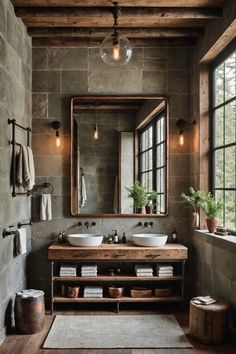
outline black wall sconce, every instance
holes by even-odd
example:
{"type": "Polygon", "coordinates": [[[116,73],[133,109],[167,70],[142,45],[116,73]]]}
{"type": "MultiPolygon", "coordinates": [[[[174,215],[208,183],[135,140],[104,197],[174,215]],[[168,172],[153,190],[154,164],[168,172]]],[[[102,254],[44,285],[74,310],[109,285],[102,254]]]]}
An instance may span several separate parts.
{"type": "Polygon", "coordinates": [[[196,124],[196,123],[195,119],[193,122],[189,122],[183,119],[178,119],[176,122],[176,126],[179,131],[179,145],[183,146],[184,144],[184,131],[186,131],[188,127],[192,126],[196,124]]]}
{"type": "Polygon", "coordinates": [[[59,147],[60,147],[61,142],[60,141],[60,135],[59,130],[61,126],[61,123],[58,121],[53,121],[52,123],[52,127],[55,131],[56,129],[56,146],[59,147]]]}

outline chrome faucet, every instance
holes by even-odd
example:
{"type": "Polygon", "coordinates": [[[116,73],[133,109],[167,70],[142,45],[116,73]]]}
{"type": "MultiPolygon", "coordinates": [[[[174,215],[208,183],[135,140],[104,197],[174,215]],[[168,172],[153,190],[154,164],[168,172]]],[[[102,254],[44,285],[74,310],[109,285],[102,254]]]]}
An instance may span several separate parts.
{"type": "Polygon", "coordinates": [[[148,224],[148,222],[144,222],[144,226],[143,224],[144,228],[153,228],[153,222],[149,222],[148,224]]]}
{"type": "Polygon", "coordinates": [[[89,223],[88,221],[84,223],[86,224],[85,225],[88,230],[89,227],[96,226],[96,222],[93,222],[89,223]]]}

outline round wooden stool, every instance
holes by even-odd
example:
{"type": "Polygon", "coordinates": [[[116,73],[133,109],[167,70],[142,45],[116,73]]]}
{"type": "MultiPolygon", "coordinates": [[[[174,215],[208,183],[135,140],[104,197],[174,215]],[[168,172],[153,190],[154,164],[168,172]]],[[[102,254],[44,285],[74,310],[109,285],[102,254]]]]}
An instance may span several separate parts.
{"type": "Polygon", "coordinates": [[[203,343],[208,344],[221,344],[225,339],[227,335],[228,331],[228,321],[229,305],[224,302],[220,300],[213,304],[207,305],[203,305],[195,304],[192,299],[190,302],[190,316],[189,320],[190,334],[193,338],[203,343]]]}
{"type": "Polygon", "coordinates": [[[15,324],[16,328],[20,333],[27,334],[31,334],[36,333],[43,330],[44,326],[45,314],[44,293],[43,291],[30,289],[28,290],[24,290],[16,294],[15,303],[15,324]]]}

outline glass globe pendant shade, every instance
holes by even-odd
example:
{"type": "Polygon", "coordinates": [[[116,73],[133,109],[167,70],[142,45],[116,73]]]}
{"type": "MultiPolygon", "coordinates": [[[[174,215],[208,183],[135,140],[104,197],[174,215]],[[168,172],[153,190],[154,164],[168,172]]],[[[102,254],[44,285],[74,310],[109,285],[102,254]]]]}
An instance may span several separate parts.
{"type": "Polygon", "coordinates": [[[112,66],[118,66],[127,64],[130,60],[132,55],[132,48],[128,39],[123,36],[118,35],[114,41],[114,34],[111,34],[103,40],[103,41],[100,48],[100,55],[104,63],[105,63],[112,66]]]}

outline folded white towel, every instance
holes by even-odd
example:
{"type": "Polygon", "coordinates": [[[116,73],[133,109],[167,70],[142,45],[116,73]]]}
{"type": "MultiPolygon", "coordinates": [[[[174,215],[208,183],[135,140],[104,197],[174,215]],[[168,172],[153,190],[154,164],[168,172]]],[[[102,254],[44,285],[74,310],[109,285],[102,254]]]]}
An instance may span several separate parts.
{"type": "Polygon", "coordinates": [[[84,298],[102,298],[103,296],[103,294],[99,294],[89,293],[85,293],[84,296],[84,298]]]}
{"type": "Polygon", "coordinates": [[[97,265],[82,265],[81,269],[84,270],[95,270],[93,269],[97,270],[97,265]]]}
{"type": "Polygon", "coordinates": [[[26,253],[27,251],[27,240],[26,229],[24,228],[17,230],[16,239],[16,255],[21,255],[26,253]]]}
{"type": "Polygon", "coordinates": [[[92,287],[86,286],[85,285],[84,292],[85,293],[89,293],[98,294],[103,293],[103,288],[101,287],[96,287],[90,286],[92,287]]]}
{"type": "Polygon", "coordinates": [[[153,275],[153,273],[137,273],[136,276],[139,277],[152,277],[153,275]]]}
{"type": "Polygon", "coordinates": [[[51,220],[52,218],[52,211],[51,198],[51,194],[42,194],[41,196],[40,213],[40,220],[51,220]]]}

